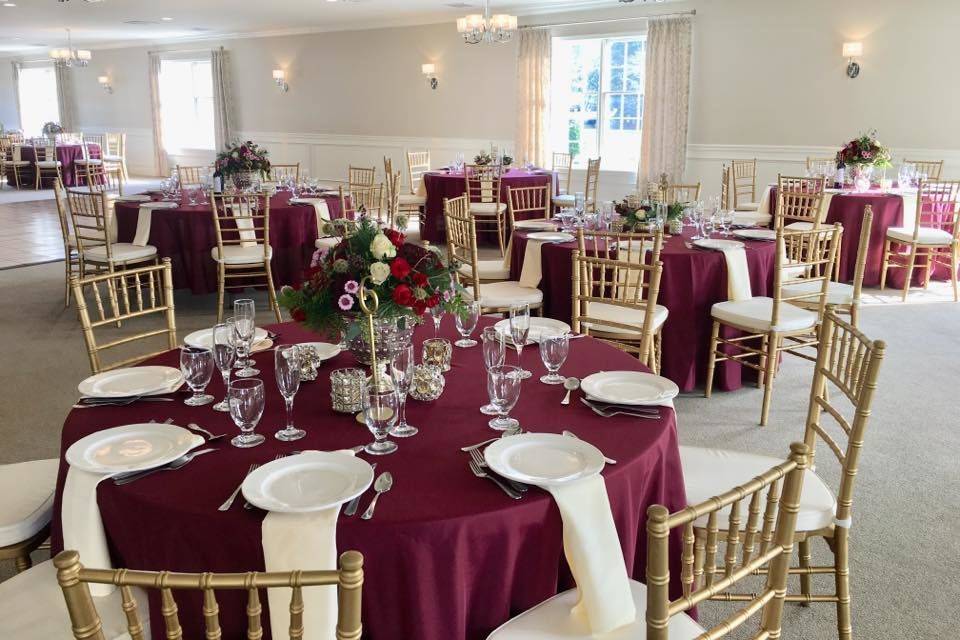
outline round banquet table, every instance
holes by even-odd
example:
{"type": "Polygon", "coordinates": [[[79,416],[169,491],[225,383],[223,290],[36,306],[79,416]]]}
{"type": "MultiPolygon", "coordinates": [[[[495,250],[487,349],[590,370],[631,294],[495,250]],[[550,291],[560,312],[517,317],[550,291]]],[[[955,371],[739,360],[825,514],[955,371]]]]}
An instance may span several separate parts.
{"type": "MultiPolygon", "coordinates": [[[[61,172],[64,185],[69,187],[79,186],[76,180],[74,161],[83,158],[83,148],[81,144],[65,144],[56,146],[56,152],[57,160],[61,162],[61,172]]],[[[21,185],[31,186],[35,185],[34,170],[35,155],[33,146],[22,145],[20,148],[21,160],[31,161],[31,165],[19,169],[21,185]]],[[[91,159],[100,158],[100,147],[96,144],[88,144],[91,159]]],[[[41,179],[41,188],[52,188],[53,177],[41,179]]],[[[12,168],[7,168],[8,185],[15,184],[14,176],[12,168]]]]}
{"type": "MultiPolygon", "coordinates": [[[[421,238],[434,243],[442,243],[446,241],[443,202],[447,199],[463,196],[466,191],[464,172],[444,171],[428,172],[424,175],[422,184],[426,191],[426,203],[421,221],[421,238]]],[[[546,170],[537,170],[529,171],[518,168],[511,168],[502,175],[500,201],[506,204],[508,187],[515,188],[538,186],[553,184],[553,194],[558,193],[557,173],[546,170]]],[[[496,242],[496,234],[482,233],[482,237],[496,242]]]]}
{"type": "MultiPolygon", "coordinates": [[[[177,209],[154,209],[151,213],[151,224],[148,244],[156,247],[161,258],[170,257],[172,264],[174,287],[178,289],[190,289],[195,295],[217,292],[217,266],[210,252],[217,245],[212,210],[210,203],[191,206],[184,199],[177,209]]],[[[318,235],[315,209],[309,204],[289,204],[289,193],[274,194],[270,201],[270,244],[273,250],[271,264],[276,287],[297,282],[310,264],[318,235]]],[[[135,236],[139,217],[139,203],[117,201],[115,207],[119,242],[131,242],[135,236]]],[[[331,218],[339,218],[341,214],[339,198],[335,196],[324,196],[331,218]]]]}
{"type": "MultiPolygon", "coordinates": [[[[503,622],[573,584],[563,556],[561,518],[549,494],[534,488],[520,501],[511,500],[489,481],[473,476],[468,467],[469,456],[458,449],[494,436],[478,408],[487,401],[480,346],[468,349],[455,348],[444,394],[434,403],[409,402],[407,419],[421,430],[416,437],[396,440],[400,451],[388,456],[363,456],[394,475],[394,488],[380,500],[373,520],[341,516],[337,528],[338,550],[356,549],[364,555],[363,638],[390,640],[427,639],[481,639],[503,622]]],[[[265,568],[260,534],[264,511],[243,508],[239,500],[228,513],[216,509],[241,481],[250,464],[271,461],[277,453],[308,449],[335,450],[369,442],[373,436],[350,415],[335,414],[330,407],[329,373],[336,368],[357,365],[347,352],[323,364],[316,381],[302,384],[295,405],[295,421],[309,433],[300,441],[284,444],[271,437],[284,423],[283,403],[274,381],[272,350],[254,355],[267,389],[266,410],[257,431],[268,436],[265,445],[241,450],[222,440],[217,452],[202,456],[178,471],[156,474],[120,488],[109,481],[99,484],[97,499],[115,566],[150,570],[238,572],[265,568]]],[[[535,376],[524,383],[519,401],[512,413],[528,431],[554,432],[569,428],[619,462],[602,471],[628,570],[635,579],[644,580],[646,509],[654,503],[664,504],[672,511],[686,506],[674,410],[662,407],[660,419],[600,418],[578,401],[560,407],[563,389],[538,382],[545,370],[534,347],[523,351],[523,363],[535,376]]],[[[194,421],[215,433],[238,433],[228,416],[205,407],[188,408],[179,401],[73,410],[62,431],[61,452],[87,434],[114,426],[173,418],[177,425],[194,421]]],[[[588,337],[574,342],[562,373],[582,377],[602,369],[643,370],[632,356],[588,337]]],[[[225,638],[243,637],[245,594],[222,593],[220,618],[225,638]]],[[[202,637],[201,597],[176,591],[185,637],[202,637]]],[[[61,549],[60,503],[68,465],[61,459],[51,539],[55,553],[61,549]]],[[[293,323],[272,326],[282,343],[316,340],[316,335],[293,323]]],[[[671,568],[673,597],[680,597],[680,537],[677,529],[671,568]]],[[[158,597],[151,600],[153,637],[164,637],[158,597]]],[[[416,330],[414,348],[434,333],[431,322],[416,330]]],[[[178,352],[167,352],[149,363],[177,366],[178,352]]],[[[452,317],[444,317],[440,335],[452,340],[456,337],[452,317]]],[[[208,391],[219,397],[225,392],[217,374],[208,391]]],[[[364,510],[373,492],[366,492],[359,507],[364,510]]],[[[496,321],[481,317],[481,328],[496,321]]]]}
{"type": "MultiPolygon", "coordinates": [[[[682,391],[690,391],[705,383],[712,320],[711,309],[713,304],[727,300],[727,271],[725,258],[721,252],[686,247],[695,231],[686,227],[682,235],[665,238],[660,257],[663,267],[658,302],[669,310],[669,316],[662,330],[662,353],[661,374],[675,382],[682,391]]],[[[572,316],[572,254],[577,248],[577,241],[556,244],[544,243],[541,247],[542,278],[539,287],[544,294],[544,316],[570,323],[572,316]]],[[[752,291],[754,296],[768,296],[772,291],[776,249],[774,242],[758,241],[744,241],[752,291]]],[[[737,361],[729,360],[716,364],[714,387],[726,391],[740,388],[744,378],[755,379],[754,370],[741,366],[737,361]]],[[[527,232],[517,230],[513,235],[510,259],[510,280],[519,280],[527,243],[527,232]]],[[[732,329],[724,328],[724,335],[735,336],[732,329]]]]}

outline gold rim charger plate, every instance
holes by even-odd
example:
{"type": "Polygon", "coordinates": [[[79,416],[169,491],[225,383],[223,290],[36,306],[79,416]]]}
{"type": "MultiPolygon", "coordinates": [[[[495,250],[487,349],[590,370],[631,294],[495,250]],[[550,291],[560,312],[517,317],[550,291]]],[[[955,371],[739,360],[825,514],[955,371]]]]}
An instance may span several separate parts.
{"type": "Polygon", "coordinates": [[[628,405],[646,405],[659,404],[675,397],[679,394],[679,387],[669,379],[650,373],[634,371],[612,371],[592,374],[581,380],[581,389],[590,398],[604,402],[628,405]]]}
{"type": "Polygon", "coordinates": [[[65,455],[66,461],[74,468],[89,472],[110,474],[146,470],[168,464],[205,442],[202,437],[176,425],[161,423],[147,423],[121,426],[99,431],[82,438],[69,447],[65,455]]]}
{"type": "Polygon", "coordinates": [[[243,495],[248,502],[266,511],[289,513],[303,513],[319,511],[345,503],[362,494],[373,483],[374,471],[369,463],[348,453],[313,451],[307,451],[300,454],[285,457],[263,465],[245,478],[242,487],[243,495]]]}
{"type": "Polygon", "coordinates": [[[603,454],[593,445],[583,440],[550,433],[528,433],[499,439],[484,449],[484,457],[490,468],[500,475],[515,481],[538,486],[555,486],[598,475],[605,465],[603,454]]]}
{"type": "Polygon", "coordinates": [[[163,366],[142,366],[137,367],[122,368],[104,372],[88,377],[78,385],[78,392],[85,397],[100,398],[123,397],[141,395],[158,395],[175,392],[185,382],[180,369],[163,366]]]}

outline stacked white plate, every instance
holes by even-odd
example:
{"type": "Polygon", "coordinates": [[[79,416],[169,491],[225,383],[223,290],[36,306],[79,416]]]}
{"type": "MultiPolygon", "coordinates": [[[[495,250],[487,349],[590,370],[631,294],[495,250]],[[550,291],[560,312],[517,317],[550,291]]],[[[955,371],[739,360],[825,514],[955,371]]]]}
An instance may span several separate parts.
{"type": "Polygon", "coordinates": [[[536,232],[528,234],[528,239],[559,243],[566,242],[571,242],[575,240],[575,238],[572,234],[561,232],[536,232]]]}
{"type": "Polygon", "coordinates": [[[288,456],[263,465],[245,478],[242,487],[243,495],[248,502],[266,511],[293,513],[303,513],[323,510],[349,501],[361,494],[372,484],[374,474],[371,465],[362,459],[342,453],[309,451],[296,455],[288,456]]]}
{"type": "Polygon", "coordinates": [[[144,194],[133,194],[129,195],[119,196],[117,199],[118,202],[148,202],[152,200],[151,196],[144,194]]]}
{"type": "Polygon", "coordinates": [[[649,373],[633,371],[612,371],[593,374],[583,379],[580,387],[589,398],[603,402],[628,405],[653,405],[660,404],[679,395],[679,387],[669,379],[649,373]]]}
{"type": "Polygon", "coordinates": [[[558,225],[554,222],[542,219],[540,220],[522,220],[514,223],[514,227],[517,229],[530,229],[551,230],[555,230],[558,225]]]}
{"type": "Polygon", "coordinates": [[[159,366],[142,366],[140,367],[122,368],[97,374],[87,378],[78,385],[78,390],[82,396],[100,398],[123,397],[141,395],[160,395],[174,392],[182,386],[184,379],[180,370],[171,367],[159,366]]]}
{"type": "MultiPolygon", "coordinates": [[[[184,338],[184,342],[187,346],[213,349],[213,329],[209,328],[196,331],[188,335],[184,338]]],[[[254,333],[253,343],[256,344],[268,339],[268,332],[264,329],[257,327],[254,333]]]]}
{"type": "Polygon", "coordinates": [[[139,471],[159,467],[173,461],[205,442],[202,437],[178,426],[162,423],[148,423],[123,426],[102,430],[78,440],[69,447],[65,455],[66,461],[74,468],[93,473],[110,474],[139,471]]]}
{"type": "Polygon", "coordinates": [[[739,241],[718,239],[706,238],[694,240],[692,245],[705,249],[719,251],[724,251],[734,249],[742,249],[745,245],[739,241]]]}
{"type": "Polygon", "coordinates": [[[591,444],[579,439],[546,433],[529,433],[499,439],[484,449],[484,457],[490,468],[500,475],[515,481],[542,487],[560,485],[599,474],[604,466],[604,455],[591,444]]]}
{"type": "MultiPolygon", "coordinates": [[[[571,327],[566,323],[555,319],[535,317],[531,317],[528,339],[533,342],[539,342],[542,335],[553,335],[571,332],[571,327]]],[[[494,325],[497,331],[503,334],[509,339],[511,335],[510,323],[509,319],[505,319],[498,322],[494,325]]]]}
{"type": "Polygon", "coordinates": [[[776,239],[776,231],[769,229],[741,229],[732,231],[734,236],[744,239],[755,240],[772,241],[776,239]]]}

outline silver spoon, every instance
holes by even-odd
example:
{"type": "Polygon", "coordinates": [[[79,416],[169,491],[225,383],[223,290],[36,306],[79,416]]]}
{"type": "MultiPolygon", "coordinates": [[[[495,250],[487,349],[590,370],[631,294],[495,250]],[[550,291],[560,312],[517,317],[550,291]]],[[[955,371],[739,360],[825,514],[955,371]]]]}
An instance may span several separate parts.
{"type": "Polygon", "coordinates": [[[562,385],[567,391],[567,392],[560,405],[569,405],[570,402],[571,392],[580,388],[580,380],[575,377],[567,377],[562,385]]]}
{"type": "Polygon", "coordinates": [[[376,493],[369,506],[361,516],[361,519],[368,520],[373,517],[375,508],[378,500],[381,494],[385,493],[391,489],[393,484],[393,479],[390,472],[385,472],[376,478],[374,486],[376,493]]]}

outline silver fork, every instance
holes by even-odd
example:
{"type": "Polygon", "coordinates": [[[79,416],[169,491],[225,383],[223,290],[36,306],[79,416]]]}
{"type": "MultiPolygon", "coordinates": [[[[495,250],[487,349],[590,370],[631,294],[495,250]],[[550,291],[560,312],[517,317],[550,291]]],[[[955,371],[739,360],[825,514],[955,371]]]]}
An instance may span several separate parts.
{"type": "MultiPolygon", "coordinates": [[[[243,507],[245,509],[249,510],[253,508],[252,504],[245,500],[243,507]]],[[[274,459],[274,461],[279,460],[287,456],[289,454],[277,454],[274,459]]],[[[242,482],[241,485],[242,487],[242,482]]]]}
{"type": "Polygon", "coordinates": [[[189,452],[183,456],[165,465],[142,471],[119,475],[113,477],[114,483],[119,486],[124,485],[161,471],[177,470],[183,467],[194,459],[195,457],[216,451],[217,449],[208,448],[189,452]]]}
{"type": "Polygon", "coordinates": [[[223,504],[218,507],[218,511],[228,511],[231,507],[237,496],[240,492],[242,488],[243,480],[261,466],[257,463],[252,463],[248,469],[248,471],[237,487],[223,504]]]}
{"type": "Polygon", "coordinates": [[[513,499],[517,500],[521,498],[520,494],[512,489],[495,476],[485,473],[472,459],[469,463],[469,467],[476,477],[488,479],[495,483],[503,492],[513,499]]]}
{"type": "Polygon", "coordinates": [[[598,408],[584,401],[584,404],[590,408],[594,412],[602,417],[606,418],[621,415],[638,418],[658,420],[660,418],[659,414],[637,413],[621,410],[606,410],[598,408]]]}
{"type": "MultiPolygon", "coordinates": [[[[490,469],[480,449],[471,449],[469,453],[474,463],[482,469],[490,469]]],[[[526,484],[518,482],[508,478],[502,478],[516,491],[522,493],[527,492],[529,488],[526,484]]]]}

